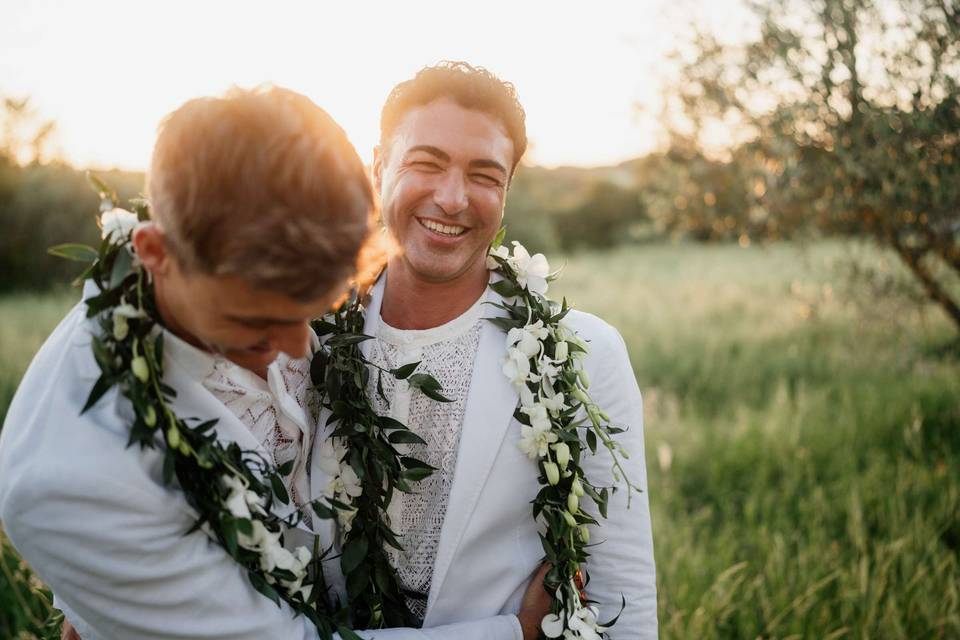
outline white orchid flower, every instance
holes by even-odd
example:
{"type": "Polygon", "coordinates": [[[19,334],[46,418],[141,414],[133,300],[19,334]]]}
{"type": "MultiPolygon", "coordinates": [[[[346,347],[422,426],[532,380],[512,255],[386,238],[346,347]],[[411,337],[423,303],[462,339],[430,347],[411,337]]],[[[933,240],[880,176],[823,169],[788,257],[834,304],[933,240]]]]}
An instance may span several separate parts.
{"type": "Polygon", "coordinates": [[[486,262],[486,266],[488,270],[496,270],[501,265],[492,257],[494,256],[510,261],[510,253],[508,248],[502,245],[490,249],[486,262]]]}
{"type": "Polygon", "coordinates": [[[521,328],[514,328],[510,329],[507,335],[507,348],[516,348],[530,359],[543,353],[543,341],[549,336],[549,331],[545,328],[542,319],[521,328]]]}
{"type": "Polygon", "coordinates": [[[519,350],[515,348],[509,348],[501,370],[514,386],[524,385],[530,378],[530,363],[528,357],[519,350]]]}
{"type": "Polygon", "coordinates": [[[547,638],[560,638],[564,631],[564,625],[563,620],[559,615],[551,613],[546,615],[541,622],[541,629],[547,638]]]}
{"type": "Polygon", "coordinates": [[[238,541],[241,547],[251,550],[260,550],[269,546],[279,541],[279,533],[270,532],[261,521],[256,519],[252,521],[252,530],[250,536],[241,531],[238,532],[238,541]]]}
{"type": "Polygon", "coordinates": [[[301,566],[305,567],[313,560],[312,554],[308,548],[304,546],[299,546],[295,551],[295,555],[297,560],[301,566]]]}
{"type": "Polygon", "coordinates": [[[329,476],[335,476],[339,474],[340,468],[340,461],[346,451],[345,446],[332,437],[327,437],[321,443],[318,462],[321,470],[329,476]]]}
{"type": "Polygon", "coordinates": [[[115,208],[102,214],[100,220],[102,239],[112,238],[114,240],[124,239],[129,235],[139,222],[137,215],[129,211],[119,208],[115,208]]]}
{"type": "Polygon", "coordinates": [[[292,570],[296,561],[292,553],[285,548],[276,540],[271,540],[260,549],[260,565],[262,570],[266,572],[271,572],[277,568],[287,570],[292,570]]]}
{"type": "Polygon", "coordinates": [[[548,289],[547,278],[550,272],[548,262],[545,256],[541,253],[531,256],[525,248],[518,242],[514,241],[513,261],[517,274],[517,282],[521,287],[544,296],[548,289]]]}
{"type": "Polygon", "coordinates": [[[351,498],[356,498],[362,494],[362,488],[361,483],[356,473],[349,464],[345,463],[340,465],[340,472],[339,477],[343,487],[343,492],[351,498]]]}
{"type": "Polygon", "coordinates": [[[526,384],[524,384],[519,386],[518,390],[520,398],[520,403],[521,407],[531,407],[537,403],[537,400],[533,393],[526,384]]]}
{"type": "Polygon", "coordinates": [[[251,512],[255,512],[266,516],[266,509],[265,511],[266,502],[265,498],[253,491],[247,490],[244,495],[245,501],[251,512]]]}
{"type": "Polygon", "coordinates": [[[521,408],[521,412],[528,416],[532,427],[539,430],[548,431],[551,429],[551,423],[547,409],[541,404],[536,404],[530,407],[521,408]]]}
{"type": "Polygon", "coordinates": [[[337,515],[338,523],[345,533],[349,533],[352,527],[352,522],[357,513],[357,509],[342,510],[337,509],[337,515]]]}
{"type": "Polygon", "coordinates": [[[548,446],[557,441],[557,435],[548,429],[539,428],[531,426],[521,425],[521,438],[518,444],[518,448],[527,455],[529,459],[533,460],[547,456],[548,446]]]}
{"type": "Polygon", "coordinates": [[[542,393],[540,393],[540,402],[554,417],[568,408],[566,404],[564,395],[556,392],[553,388],[552,384],[547,384],[542,386],[542,393]]]}
{"type": "Polygon", "coordinates": [[[574,612],[569,618],[568,623],[570,630],[578,634],[576,637],[586,640],[602,640],[601,632],[605,629],[597,624],[597,619],[598,611],[595,606],[581,608],[574,612]]]}
{"type": "Polygon", "coordinates": [[[543,355],[538,362],[538,369],[543,380],[547,383],[543,386],[551,386],[555,383],[557,378],[561,374],[561,369],[549,358],[543,355]]]}
{"type": "Polygon", "coordinates": [[[245,492],[236,492],[231,492],[225,503],[227,510],[236,518],[247,519],[251,519],[251,513],[245,497],[245,492]]]}

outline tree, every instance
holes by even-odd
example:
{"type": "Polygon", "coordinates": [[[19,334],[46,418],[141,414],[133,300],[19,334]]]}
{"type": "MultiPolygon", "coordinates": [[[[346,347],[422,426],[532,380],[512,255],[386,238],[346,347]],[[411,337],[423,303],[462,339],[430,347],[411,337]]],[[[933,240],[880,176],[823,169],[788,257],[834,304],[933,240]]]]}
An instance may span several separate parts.
{"type": "Polygon", "coordinates": [[[748,176],[758,205],[782,230],[812,223],[825,232],[868,236],[896,252],[926,292],[960,329],[960,158],[960,0],[905,0],[882,2],[863,0],[773,0],[750,5],[757,27],[756,37],[743,44],[720,43],[716,37],[699,29],[693,38],[692,55],[683,58],[672,97],[685,119],[672,125],[676,140],[704,148],[704,131],[719,124],[733,129],[741,142],[734,155],[753,164],[748,176]]]}

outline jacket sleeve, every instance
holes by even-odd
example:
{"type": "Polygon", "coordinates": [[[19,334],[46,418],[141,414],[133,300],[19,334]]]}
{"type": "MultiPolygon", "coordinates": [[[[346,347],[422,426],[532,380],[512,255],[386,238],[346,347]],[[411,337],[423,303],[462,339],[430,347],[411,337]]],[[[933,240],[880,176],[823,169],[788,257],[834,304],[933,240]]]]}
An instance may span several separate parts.
{"type": "MultiPolygon", "coordinates": [[[[176,501],[183,501],[177,492],[164,490],[162,495],[104,477],[89,481],[46,482],[41,472],[34,482],[22,483],[8,495],[1,515],[9,539],[71,613],[82,618],[81,628],[92,630],[96,638],[158,640],[167,639],[232,640],[313,640],[319,636],[311,623],[302,616],[295,617],[287,605],[278,606],[254,590],[244,573],[220,547],[200,531],[184,536],[191,518],[176,501]]],[[[437,640],[455,637],[459,640],[513,640],[522,638],[517,617],[510,615],[428,629],[397,629],[357,632],[366,639],[389,640],[437,640]]]]}
{"type": "Polygon", "coordinates": [[[622,463],[632,483],[642,488],[642,493],[632,492],[628,509],[628,493],[623,481],[615,482],[612,470],[612,458],[601,443],[594,457],[588,451],[581,460],[588,478],[596,485],[621,487],[609,497],[607,520],[600,518],[591,500],[585,502],[590,512],[597,516],[600,526],[591,528],[591,546],[586,566],[590,581],[586,589],[588,596],[599,603],[601,622],[609,620],[619,612],[623,596],[626,604],[612,634],[619,640],[658,638],[655,566],[647,486],[644,444],[642,399],[623,339],[615,329],[596,319],[597,325],[586,337],[591,339],[585,364],[590,380],[589,393],[598,406],[610,415],[612,424],[628,430],[614,437],[630,454],[622,463]]]}

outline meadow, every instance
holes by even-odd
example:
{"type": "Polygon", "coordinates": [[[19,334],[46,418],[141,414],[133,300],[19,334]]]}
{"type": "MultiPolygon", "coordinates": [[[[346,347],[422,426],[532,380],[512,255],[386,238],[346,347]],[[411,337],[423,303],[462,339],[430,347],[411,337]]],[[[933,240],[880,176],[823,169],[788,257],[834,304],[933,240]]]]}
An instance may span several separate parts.
{"type": "MultiPolygon", "coordinates": [[[[897,293],[882,296],[847,274],[850,260],[896,279],[898,267],[887,255],[856,245],[833,242],[808,245],[778,244],[767,247],[652,245],[570,257],[552,295],[566,295],[578,308],[597,313],[619,328],[627,343],[645,401],[646,455],[658,569],[661,638],[960,638],[960,341],[936,310],[919,307],[897,293]]],[[[43,295],[14,295],[0,300],[0,416],[33,352],[80,293],[75,291],[43,295]]],[[[0,589],[0,638],[41,638],[47,605],[39,585],[4,543],[0,589]]]]}

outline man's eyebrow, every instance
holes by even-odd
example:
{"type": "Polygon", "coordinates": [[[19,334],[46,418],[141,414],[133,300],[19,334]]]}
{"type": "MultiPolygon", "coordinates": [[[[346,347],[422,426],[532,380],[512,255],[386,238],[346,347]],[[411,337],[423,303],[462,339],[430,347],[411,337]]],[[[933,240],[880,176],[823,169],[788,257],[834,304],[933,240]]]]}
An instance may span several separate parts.
{"type": "MultiPolygon", "coordinates": [[[[407,150],[407,155],[417,152],[424,152],[448,163],[451,159],[450,155],[435,146],[429,145],[416,145],[407,150]]],[[[478,168],[495,169],[507,176],[508,170],[500,163],[491,159],[477,159],[470,161],[469,165],[473,168],[478,168]]]]}
{"type": "Polygon", "coordinates": [[[418,151],[425,152],[436,157],[441,160],[449,162],[451,158],[447,153],[436,147],[431,145],[417,145],[408,149],[406,156],[418,151]]]}

